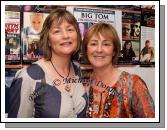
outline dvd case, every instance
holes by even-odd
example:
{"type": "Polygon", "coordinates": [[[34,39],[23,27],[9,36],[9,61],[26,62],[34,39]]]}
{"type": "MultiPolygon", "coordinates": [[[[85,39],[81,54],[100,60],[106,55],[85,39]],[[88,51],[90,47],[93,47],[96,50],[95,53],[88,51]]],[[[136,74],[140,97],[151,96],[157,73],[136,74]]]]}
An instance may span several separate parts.
{"type": "Polygon", "coordinates": [[[20,42],[20,12],[14,11],[5,11],[5,63],[8,64],[19,64],[21,63],[20,42]]]}

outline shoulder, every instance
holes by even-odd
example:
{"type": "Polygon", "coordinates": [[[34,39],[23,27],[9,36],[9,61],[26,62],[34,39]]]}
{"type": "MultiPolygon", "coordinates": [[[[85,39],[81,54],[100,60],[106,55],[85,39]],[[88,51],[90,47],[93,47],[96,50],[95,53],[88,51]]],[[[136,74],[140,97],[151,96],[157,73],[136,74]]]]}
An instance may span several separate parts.
{"type": "Polygon", "coordinates": [[[24,67],[20,69],[16,72],[14,80],[15,79],[19,79],[17,78],[25,77],[23,76],[27,74],[26,73],[27,66],[24,67]]]}
{"type": "Polygon", "coordinates": [[[136,74],[132,74],[128,72],[123,71],[121,76],[123,77],[119,78],[124,82],[125,82],[128,88],[134,90],[134,91],[138,91],[143,90],[141,91],[146,90],[147,92],[148,88],[147,85],[143,79],[138,75],[136,74]]]}
{"type": "Polygon", "coordinates": [[[132,77],[133,80],[141,80],[141,77],[139,75],[130,73],[126,71],[122,71],[121,73],[123,73],[121,75],[125,78],[132,77]]]}
{"type": "Polygon", "coordinates": [[[29,66],[28,66],[26,70],[28,75],[33,79],[35,80],[39,80],[43,78],[45,74],[43,70],[40,66],[41,65],[39,65],[35,63],[33,64],[32,64],[29,66]]]}
{"type": "Polygon", "coordinates": [[[122,74],[122,78],[124,78],[126,80],[132,80],[133,83],[141,83],[146,85],[145,82],[139,75],[130,73],[125,71],[123,71],[122,74]]]}
{"type": "Polygon", "coordinates": [[[126,72],[128,74],[126,75],[130,75],[128,76],[132,78],[130,78],[132,82],[132,88],[138,90],[142,89],[145,90],[143,89],[147,90],[148,88],[147,89],[147,84],[145,82],[139,75],[135,74],[131,74],[126,72]]]}
{"type": "Polygon", "coordinates": [[[15,79],[22,77],[22,78],[26,78],[26,79],[30,78],[34,80],[39,80],[43,78],[45,74],[43,70],[38,64],[34,63],[21,69],[17,71],[16,76],[15,74],[15,79]]]}
{"type": "Polygon", "coordinates": [[[133,74],[130,73],[126,71],[122,71],[121,74],[120,78],[126,80],[127,80],[133,77],[133,74]]]}
{"type": "Polygon", "coordinates": [[[145,84],[145,82],[139,75],[135,74],[133,74],[133,78],[134,82],[140,82],[145,84]]]}

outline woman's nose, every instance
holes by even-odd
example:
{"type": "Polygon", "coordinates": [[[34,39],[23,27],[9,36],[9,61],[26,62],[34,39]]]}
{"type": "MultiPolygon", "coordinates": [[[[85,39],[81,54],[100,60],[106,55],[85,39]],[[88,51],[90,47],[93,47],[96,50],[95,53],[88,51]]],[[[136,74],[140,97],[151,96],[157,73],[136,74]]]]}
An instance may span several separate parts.
{"type": "Polygon", "coordinates": [[[68,31],[64,30],[62,36],[63,34],[63,38],[69,38],[69,34],[68,31]]]}
{"type": "Polygon", "coordinates": [[[96,49],[97,52],[102,52],[102,45],[100,44],[99,43],[96,49]]]}

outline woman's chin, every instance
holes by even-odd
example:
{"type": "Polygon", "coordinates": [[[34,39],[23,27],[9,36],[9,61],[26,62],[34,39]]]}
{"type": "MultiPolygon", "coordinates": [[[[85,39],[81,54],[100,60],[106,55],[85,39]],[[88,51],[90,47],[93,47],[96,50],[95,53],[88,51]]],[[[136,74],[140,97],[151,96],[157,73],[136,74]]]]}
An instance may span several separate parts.
{"type": "Polygon", "coordinates": [[[106,65],[102,64],[99,64],[95,63],[97,64],[93,64],[91,65],[95,68],[102,68],[106,65]]]}
{"type": "Polygon", "coordinates": [[[66,56],[72,55],[74,51],[64,51],[60,54],[64,55],[68,55],[66,56]]]}

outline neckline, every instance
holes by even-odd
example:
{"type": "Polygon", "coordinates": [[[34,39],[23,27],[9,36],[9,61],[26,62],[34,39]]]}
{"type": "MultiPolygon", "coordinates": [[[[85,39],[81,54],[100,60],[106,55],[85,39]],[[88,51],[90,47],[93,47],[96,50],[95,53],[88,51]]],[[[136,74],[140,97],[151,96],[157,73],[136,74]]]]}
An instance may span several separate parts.
{"type": "MultiPolygon", "coordinates": [[[[118,79],[112,86],[110,85],[105,85],[111,87],[112,88],[116,88],[117,85],[120,81],[125,73],[125,71],[121,71],[120,76],[119,74],[118,79]]],[[[107,89],[100,87],[96,85],[93,86],[97,86],[97,87],[102,89],[100,90],[104,90],[101,92],[107,91],[107,89]]],[[[98,80],[97,82],[99,82],[98,80]]]]}
{"type": "MultiPolygon", "coordinates": [[[[44,71],[47,84],[48,84],[53,87],[55,88],[53,89],[57,89],[61,94],[64,94],[69,96],[73,95],[74,91],[75,91],[76,85],[73,85],[74,89],[73,87],[72,92],[62,91],[64,90],[58,89],[60,88],[54,85],[53,86],[53,82],[55,79],[52,80],[49,76],[49,75],[46,70],[46,68],[42,63],[42,65],[38,63],[33,62],[35,63],[33,64],[36,64],[40,66],[43,70],[44,71]]],[[[71,68],[72,66],[71,71],[74,72],[74,78],[79,78],[75,71],[74,66],[72,62],[70,62],[70,64],[71,68]]]]}
{"type": "Polygon", "coordinates": [[[51,60],[50,61],[52,66],[59,76],[63,79],[68,78],[70,73],[71,67],[71,62],[70,65],[69,70],[67,76],[65,77],[60,74],[51,60]]]}

